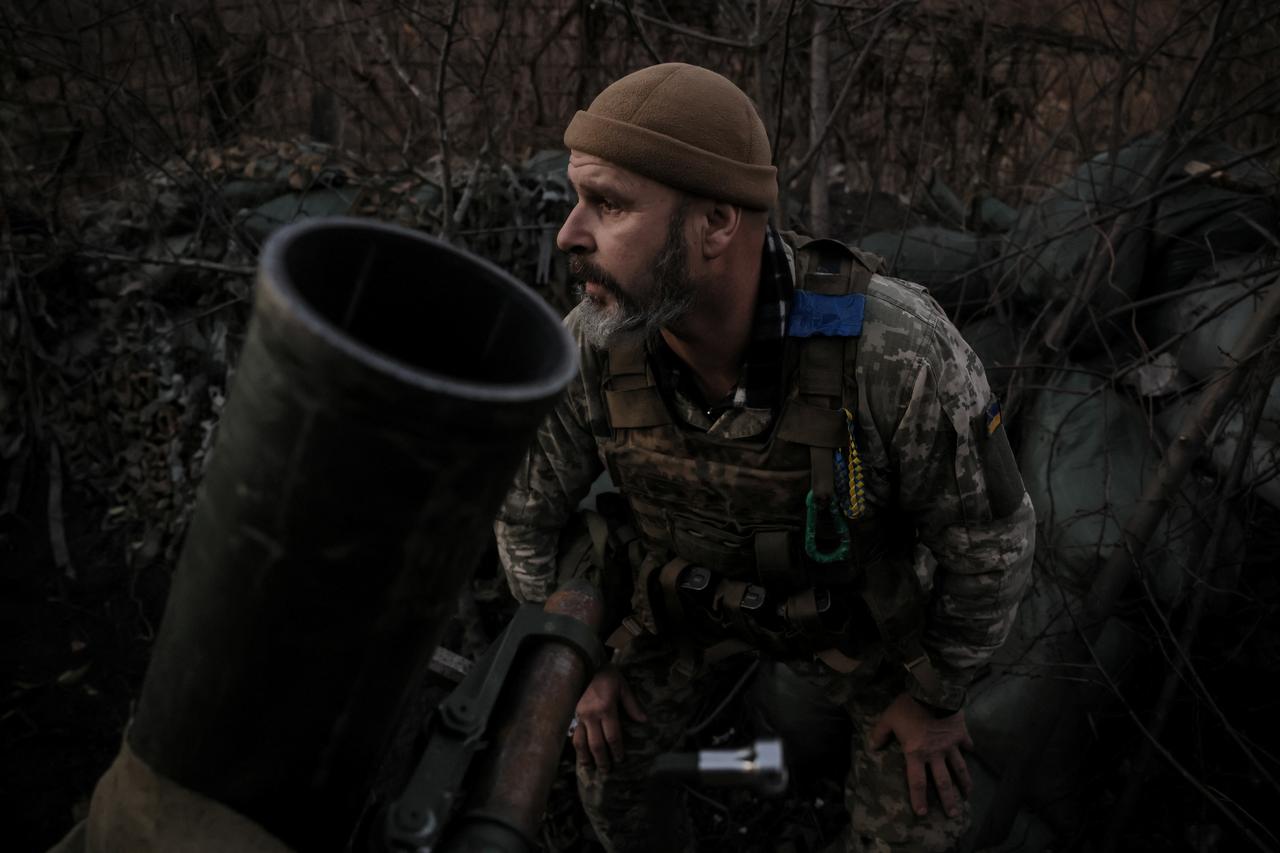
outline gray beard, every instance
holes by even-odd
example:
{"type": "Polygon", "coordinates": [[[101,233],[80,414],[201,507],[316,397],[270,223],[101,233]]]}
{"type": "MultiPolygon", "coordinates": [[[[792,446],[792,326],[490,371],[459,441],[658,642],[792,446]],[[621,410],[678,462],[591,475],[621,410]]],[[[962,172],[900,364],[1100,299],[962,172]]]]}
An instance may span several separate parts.
{"type": "Polygon", "coordinates": [[[604,304],[586,295],[584,286],[579,284],[576,291],[581,303],[578,312],[578,328],[587,343],[595,348],[603,348],[638,338],[646,340],[657,335],[662,328],[674,325],[687,314],[694,301],[694,287],[686,277],[680,289],[663,294],[653,305],[644,309],[628,299],[615,299],[613,304],[604,304]]]}
{"type": "Polygon", "coordinates": [[[588,344],[595,348],[602,348],[639,337],[646,340],[657,335],[661,329],[676,326],[695,305],[697,288],[688,271],[688,255],[683,232],[687,203],[684,199],[670,223],[666,242],[658,252],[652,266],[652,287],[645,306],[626,293],[612,279],[601,282],[614,297],[612,305],[594,300],[586,294],[584,282],[577,283],[576,294],[581,302],[578,314],[580,331],[588,344]]]}

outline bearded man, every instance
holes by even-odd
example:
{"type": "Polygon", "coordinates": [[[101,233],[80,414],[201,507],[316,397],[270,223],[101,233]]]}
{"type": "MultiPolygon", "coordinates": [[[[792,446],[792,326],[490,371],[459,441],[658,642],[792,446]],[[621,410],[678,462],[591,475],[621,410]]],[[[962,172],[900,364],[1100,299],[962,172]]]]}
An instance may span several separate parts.
{"type": "Polygon", "coordinates": [[[980,362],[924,288],[880,274],[879,259],[835,242],[776,232],[768,218],[778,190],[767,134],[751,100],[729,80],[707,69],[673,62],[642,69],[608,86],[567,128],[568,176],[579,197],[556,240],[581,287],[582,301],[566,319],[580,346],[581,374],[543,427],[495,523],[501,558],[513,592],[521,601],[541,601],[556,587],[558,536],[597,477],[606,468],[626,501],[636,538],[631,612],[611,636],[615,660],[595,675],[580,701],[575,739],[581,800],[607,850],[650,850],[645,777],[655,755],[677,748],[718,667],[737,653],[784,661],[850,713],[855,733],[846,788],[848,850],[946,850],[964,830],[970,777],[961,750],[970,745],[962,708],[973,672],[1004,641],[1029,576],[1035,521],[980,362]]]}

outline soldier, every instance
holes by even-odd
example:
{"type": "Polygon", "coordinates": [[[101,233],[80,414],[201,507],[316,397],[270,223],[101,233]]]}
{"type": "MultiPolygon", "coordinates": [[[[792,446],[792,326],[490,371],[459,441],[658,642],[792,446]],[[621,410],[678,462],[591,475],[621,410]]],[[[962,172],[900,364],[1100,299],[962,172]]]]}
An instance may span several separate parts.
{"type": "Polygon", "coordinates": [[[615,661],[596,675],[579,703],[575,739],[581,800],[608,850],[648,850],[644,776],[655,755],[676,748],[714,672],[730,654],[745,652],[785,661],[849,711],[856,732],[845,796],[851,819],[844,843],[847,850],[946,850],[965,828],[970,779],[961,750],[970,746],[962,708],[973,671],[1004,641],[1029,576],[1035,521],[981,364],[925,289],[881,274],[879,260],[832,240],[812,240],[774,230],[767,217],[778,191],[766,131],[751,100],[726,78],[702,68],[673,62],[642,69],[610,85],[568,126],[569,178],[579,198],[557,236],[583,297],[565,321],[581,347],[582,372],[541,430],[495,523],[501,558],[516,598],[540,602],[556,587],[558,536],[602,469],[624,495],[637,541],[631,612],[610,639],[615,661]]]}

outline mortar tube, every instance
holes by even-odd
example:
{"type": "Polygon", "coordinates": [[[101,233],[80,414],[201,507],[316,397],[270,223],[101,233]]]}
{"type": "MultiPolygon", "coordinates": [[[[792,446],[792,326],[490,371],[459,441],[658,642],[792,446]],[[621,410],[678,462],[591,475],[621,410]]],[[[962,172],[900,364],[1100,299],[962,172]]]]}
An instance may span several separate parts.
{"type": "Polygon", "coordinates": [[[253,317],[174,580],[127,743],[156,772],[238,811],[296,850],[343,850],[355,826],[405,699],[424,671],[456,599],[489,543],[493,517],[535,432],[576,369],[575,348],[556,314],[539,297],[495,266],[418,232],[365,220],[331,218],[312,221],[277,231],[262,250],[253,317]]]}
{"type": "MultiPolygon", "coordinates": [[[[592,675],[582,655],[566,643],[544,639],[516,664],[514,681],[505,689],[494,721],[492,742],[472,772],[465,811],[443,848],[448,853],[460,853],[475,846],[469,840],[472,835],[493,833],[494,825],[515,829],[529,844],[538,837],[541,820],[567,739],[566,734],[576,706],[592,675]]],[[[598,632],[605,608],[599,591],[585,581],[572,581],[553,594],[544,605],[545,612],[571,616],[598,632]]],[[[503,851],[516,849],[505,845],[503,851]]]]}

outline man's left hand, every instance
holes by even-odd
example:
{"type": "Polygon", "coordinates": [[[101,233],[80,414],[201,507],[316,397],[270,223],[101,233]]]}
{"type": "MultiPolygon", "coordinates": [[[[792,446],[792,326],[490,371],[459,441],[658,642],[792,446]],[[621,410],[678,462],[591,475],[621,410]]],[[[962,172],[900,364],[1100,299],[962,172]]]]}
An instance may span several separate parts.
{"type": "Polygon", "coordinates": [[[960,748],[971,749],[973,745],[961,711],[939,719],[907,693],[902,693],[884,711],[871,730],[869,737],[871,749],[879,749],[887,745],[891,735],[897,739],[905,755],[907,780],[911,807],[917,815],[924,816],[927,812],[926,770],[932,777],[946,815],[954,817],[960,813],[959,796],[968,797],[972,782],[960,748]]]}

